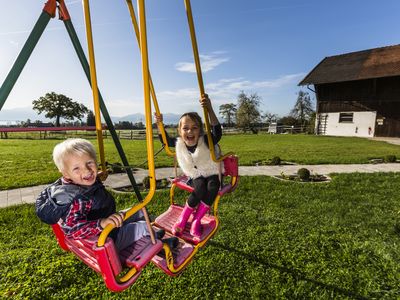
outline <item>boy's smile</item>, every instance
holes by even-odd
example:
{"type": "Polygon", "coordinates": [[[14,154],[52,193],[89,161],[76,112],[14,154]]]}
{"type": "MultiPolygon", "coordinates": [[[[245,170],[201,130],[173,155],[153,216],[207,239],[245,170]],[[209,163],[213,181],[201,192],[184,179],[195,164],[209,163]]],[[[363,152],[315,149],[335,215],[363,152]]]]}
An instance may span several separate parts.
{"type": "Polygon", "coordinates": [[[62,173],[65,178],[72,181],[73,183],[78,185],[89,186],[95,183],[98,169],[97,168],[96,160],[86,153],[80,154],[70,154],[65,158],[64,163],[64,169],[62,173]]]}

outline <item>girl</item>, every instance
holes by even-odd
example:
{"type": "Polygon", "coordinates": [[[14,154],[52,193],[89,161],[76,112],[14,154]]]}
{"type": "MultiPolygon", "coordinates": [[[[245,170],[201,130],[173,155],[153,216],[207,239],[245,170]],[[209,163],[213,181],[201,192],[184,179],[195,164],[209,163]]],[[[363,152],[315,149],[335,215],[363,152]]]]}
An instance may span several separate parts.
{"type": "MultiPolygon", "coordinates": [[[[174,225],[172,229],[173,234],[180,237],[191,214],[194,213],[193,221],[191,226],[190,233],[195,239],[199,240],[201,235],[201,220],[208,211],[218,193],[220,185],[219,175],[219,163],[216,163],[212,160],[208,146],[208,141],[207,136],[204,132],[201,118],[196,112],[190,112],[182,115],[178,124],[178,131],[179,137],[175,139],[167,136],[167,142],[169,147],[175,147],[178,163],[183,172],[186,176],[190,177],[194,190],[190,195],[178,220],[174,225]]],[[[218,143],[222,135],[222,128],[214,112],[209,98],[206,93],[200,100],[201,105],[207,108],[209,115],[212,128],[212,139],[214,144],[218,143]]],[[[161,130],[162,115],[155,115],[159,131],[161,130]]]]}

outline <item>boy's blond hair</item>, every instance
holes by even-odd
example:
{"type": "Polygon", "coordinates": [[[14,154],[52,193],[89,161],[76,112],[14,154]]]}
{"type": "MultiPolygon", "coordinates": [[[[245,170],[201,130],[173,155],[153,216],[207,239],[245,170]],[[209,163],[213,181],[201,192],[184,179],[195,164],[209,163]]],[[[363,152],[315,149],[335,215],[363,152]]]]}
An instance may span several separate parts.
{"type": "Polygon", "coordinates": [[[73,154],[78,155],[87,154],[97,162],[96,156],[96,152],[92,144],[87,140],[79,138],[74,138],[72,139],[68,139],[56,145],[53,151],[53,159],[55,164],[60,172],[63,172],[65,165],[64,160],[66,156],[73,154]]]}

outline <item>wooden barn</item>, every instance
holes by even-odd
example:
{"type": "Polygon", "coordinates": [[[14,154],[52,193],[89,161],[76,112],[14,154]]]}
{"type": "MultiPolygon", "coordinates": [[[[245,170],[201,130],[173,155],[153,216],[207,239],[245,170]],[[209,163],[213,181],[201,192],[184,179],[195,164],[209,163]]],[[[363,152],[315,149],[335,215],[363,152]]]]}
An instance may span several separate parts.
{"type": "Polygon", "coordinates": [[[395,45],[339,55],[324,58],[298,85],[314,85],[317,103],[316,133],[323,135],[373,137],[400,137],[400,45],[395,45]]]}

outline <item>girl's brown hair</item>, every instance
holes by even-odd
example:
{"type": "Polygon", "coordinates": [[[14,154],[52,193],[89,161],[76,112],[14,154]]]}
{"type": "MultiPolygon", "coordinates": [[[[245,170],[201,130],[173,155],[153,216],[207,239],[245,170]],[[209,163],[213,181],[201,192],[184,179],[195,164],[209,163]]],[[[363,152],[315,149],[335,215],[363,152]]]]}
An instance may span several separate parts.
{"type": "Polygon", "coordinates": [[[199,127],[200,131],[200,135],[203,135],[204,133],[203,125],[202,120],[198,113],[196,112],[188,112],[186,113],[185,113],[180,117],[178,125],[178,133],[179,131],[181,126],[181,122],[182,118],[187,117],[189,118],[196,123],[199,127]]]}

